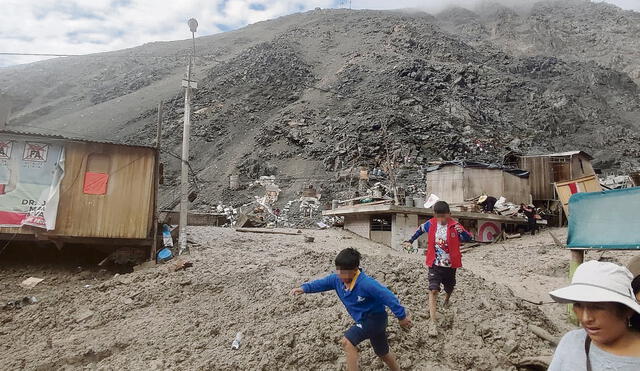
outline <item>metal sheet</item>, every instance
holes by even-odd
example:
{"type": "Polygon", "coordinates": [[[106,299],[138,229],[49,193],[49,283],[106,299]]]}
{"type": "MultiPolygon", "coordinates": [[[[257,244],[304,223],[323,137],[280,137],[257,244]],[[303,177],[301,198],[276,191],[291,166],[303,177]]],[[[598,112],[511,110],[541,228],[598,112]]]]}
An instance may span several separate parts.
{"type": "Polygon", "coordinates": [[[571,212],[567,245],[571,248],[620,249],[640,249],[640,233],[637,229],[640,225],[640,187],[626,189],[587,193],[576,193],[569,199],[569,208],[571,212]]]}

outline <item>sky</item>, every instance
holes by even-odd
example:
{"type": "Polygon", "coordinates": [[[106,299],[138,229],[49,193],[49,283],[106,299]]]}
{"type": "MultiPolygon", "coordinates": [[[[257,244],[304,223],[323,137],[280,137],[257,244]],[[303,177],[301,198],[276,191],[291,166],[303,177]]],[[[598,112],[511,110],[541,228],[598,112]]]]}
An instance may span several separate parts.
{"type": "MultiPolygon", "coordinates": [[[[117,50],[140,45],[148,42],[184,39],[190,36],[186,20],[194,16],[199,22],[197,36],[209,35],[239,28],[248,24],[314,8],[334,8],[348,6],[349,0],[0,0],[0,52],[25,53],[82,54],[117,50]]],[[[430,11],[438,11],[450,4],[467,6],[478,0],[351,0],[352,8],[357,9],[383,9],[420,8],[430,11]]],[[[46,59],[41,57],[11,56],[0,55],[0,67],[46,59]]],[[[640,10],[640,0],[605,0],[626,9],[640,10]]],[[[526,0],[501,0],[519,2],[526,0]]]]}

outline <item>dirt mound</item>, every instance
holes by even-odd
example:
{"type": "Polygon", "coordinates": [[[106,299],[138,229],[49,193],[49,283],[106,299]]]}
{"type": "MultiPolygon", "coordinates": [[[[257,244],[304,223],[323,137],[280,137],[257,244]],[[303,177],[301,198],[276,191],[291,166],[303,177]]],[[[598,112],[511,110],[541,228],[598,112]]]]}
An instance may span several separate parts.
{"type": "MultiPolygon", "coordinates": [[[[336,251],[347,245],[356,247],[364,253],[363,266],[368,273],[390,287],[414,316],[415,327],[409,332],[400,329],[395,319],[390,320],[390,343],[405,370],[435,368],[458,370],[475,369],[483,370],[512,369],[512,362],[522,357],[550,353],[550,347],[527,330],[527,324],[535,324],[553,333],[555,329],[538,308],[521,302],[505,287],[486,281],[467,271],[460,271],[453,309],[441,315],[441,333],[437,339],[427,337],[427,290],[426,271],[416,255],[399,254],[338,231],[304,231],[316,238],[315,244],[304,244],[301,236],[271,236],[237,233],[227,229],[198,228],[190,237],[202,245],[194,248],[191,257],[194,267],[184,271],[167,273],[167,266],[152,267],[129,274],[106,278],[102,273],[44,272],[35,267],[27,269],[14,267],[10,275],[3,270],[3,300],[24,295],[17,284],[25,274],[44,275],[46,279],[29,293],[40,301],[21,309],[0,311],[0,369],[79,369],[85,367],[131,369],[298,370],[339,369],[344,362],[338,340],[353,322],[333,292],[293,297],[287,295],[289,289],[307,280],[322,276],[331,270],[336,251]],[[230,349],[237,332],[243,332],[240,350],[230,349]]],[[[384,369],[366,343],[363,347],[362,364],[364,369],[384,369]]]]}

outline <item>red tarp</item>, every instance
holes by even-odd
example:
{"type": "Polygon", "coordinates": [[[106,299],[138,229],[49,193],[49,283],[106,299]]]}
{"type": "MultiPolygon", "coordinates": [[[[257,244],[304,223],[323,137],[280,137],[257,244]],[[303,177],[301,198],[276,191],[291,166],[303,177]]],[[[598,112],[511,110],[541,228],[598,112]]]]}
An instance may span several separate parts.
{"type": "Polygon", "coordinates": [[[85,175],[83,191],[86,194],[98,195],[102,195],[106,194],[109,175],[105,173],[100,173],[86,172],[85,175]]]}

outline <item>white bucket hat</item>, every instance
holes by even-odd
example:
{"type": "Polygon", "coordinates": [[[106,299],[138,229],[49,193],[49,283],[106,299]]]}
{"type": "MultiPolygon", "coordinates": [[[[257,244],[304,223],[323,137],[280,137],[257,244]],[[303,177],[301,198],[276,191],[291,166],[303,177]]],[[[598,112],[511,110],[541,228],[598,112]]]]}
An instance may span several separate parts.
{"type": "Polygon", "coordinates": [[[560,303],[591,302],[615,302],[623,304],[634,310],[635,312],[640,313],[640,305],[636,299],[631,286],[631,282],[633,277],[630,271],[626,268],[613,263],[605,262],[601,262],[593,260],[582,264],[576,269],[570,286],[549,292],[552,299],[560,303]]]}
{"type": "Polygon", "coordinates": [[[640,276],[640,255],[638,255],[631,259],[627,266],[627,267],[632,274],[634,278],[638,276],[640,276]]]}

